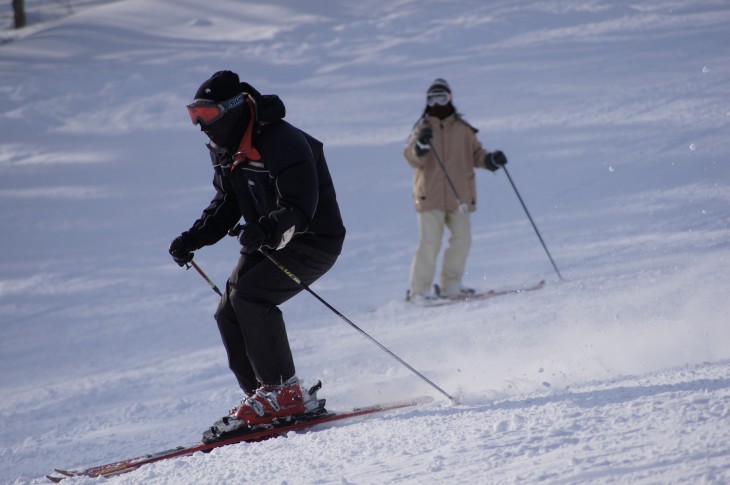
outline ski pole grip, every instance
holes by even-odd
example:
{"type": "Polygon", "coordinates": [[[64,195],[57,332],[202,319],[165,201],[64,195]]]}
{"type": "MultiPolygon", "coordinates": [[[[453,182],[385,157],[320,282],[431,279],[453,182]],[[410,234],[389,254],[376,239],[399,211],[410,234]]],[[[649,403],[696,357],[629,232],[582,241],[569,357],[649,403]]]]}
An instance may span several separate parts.
{"type": "Polygon", "coordinates": [[[236,237],[240,234],[242,227],[240,223],[237,223],[233,228],[229,229],[228,234],[229,236],[236,237]]]}

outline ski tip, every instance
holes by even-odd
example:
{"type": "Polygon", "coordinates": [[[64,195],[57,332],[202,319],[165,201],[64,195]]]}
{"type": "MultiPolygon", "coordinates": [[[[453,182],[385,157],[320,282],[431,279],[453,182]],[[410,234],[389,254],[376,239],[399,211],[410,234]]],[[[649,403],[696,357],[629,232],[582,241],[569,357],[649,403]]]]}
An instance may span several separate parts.
{"type": "Polygon", "coordinates": [[[426,404],[430,403],[434,401],[434,398],[430,396],[421,396],[413,399],[414,403],[414,404],[419,405],[426,404]]]}
{"type": "Polygon", "coordinates": [[[375,411],[373,412],[385,411],[417,406],[430,403],[434,401],[434,398],[430,396],[420,396],[406,399],[382,404],[377,404],[353,408],[352,412],[375,411]]]}
{"type": "Polygon", "coordinates": [[[46,475],[47,479],[54,483],[59,483],[65,479],[76,475],[73,472],[58,468],[54,468],[53,471],[63,476],[60,477],[52,475],[46,475]]]}
{"type": "Polygon", "coordinates": [[[431,396],[418,396],[415,397],[392,403],[394,405],[401,405],[405,407],[410,406],[415,406],[427,404],[433,402],[434,398],[431,396]]]}
{"type": "Polygon", "coordinates": [[[399,404],[403,407],[418,406],[428,404],[434,401],[434,398],[430,396],[420,396],[408,399],[407,399],[398,403],[393,403],[397,406],[399,404]]]}

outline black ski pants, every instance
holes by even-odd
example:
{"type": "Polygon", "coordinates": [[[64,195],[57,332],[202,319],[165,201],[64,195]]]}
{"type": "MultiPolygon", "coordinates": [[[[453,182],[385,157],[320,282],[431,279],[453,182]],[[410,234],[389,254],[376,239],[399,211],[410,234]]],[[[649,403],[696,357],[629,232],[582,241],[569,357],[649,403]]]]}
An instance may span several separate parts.
{"type": "MultiPolygon", "coordinates": [[[[250,254],[242,254],[226,286],[226,290],[214,315],[228,356],[229,366],[245,393],[252,393],[260,384],[275,385],[281,384],[295,375],[295,368],[282,313],[278,307],[304,289],[258,251],[250,254]]],[[[292,240],[286,247],[272,254],[282,265],[308,285],[315,281],[333,266],[338,256],[317,250],[313,246],[292,240]]]]}

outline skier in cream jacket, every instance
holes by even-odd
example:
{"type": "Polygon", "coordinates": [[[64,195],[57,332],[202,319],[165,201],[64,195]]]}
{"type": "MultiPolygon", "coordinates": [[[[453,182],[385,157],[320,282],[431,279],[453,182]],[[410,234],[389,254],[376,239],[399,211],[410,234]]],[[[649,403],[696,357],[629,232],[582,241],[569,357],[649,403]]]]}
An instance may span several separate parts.
{"type": "Polygon", "coordinates": [[[418,219],[419,243],[412,263],[408,296],[411,301],[434,298],[431,288],[436,272],[436,264],[445,227],[449,229],[450,235],[448,245],[444,253],[439,283],[439,297],[461,297],[473,294],[475,290],[462,286],[462,280],[471,243],[471,230],[470,213],[475,211],[477,198],[474,167],[495,171],[508,162],[506,156],[499,150],[491,152],[484,149],[476,136],[477,131],[462,118],[453,105],[451,89],[445,79],[437,78],[428,89],[424,113],[415,125],[404,149],[404,158],[414,170],[413,187],[413,198],[418,219]]]}

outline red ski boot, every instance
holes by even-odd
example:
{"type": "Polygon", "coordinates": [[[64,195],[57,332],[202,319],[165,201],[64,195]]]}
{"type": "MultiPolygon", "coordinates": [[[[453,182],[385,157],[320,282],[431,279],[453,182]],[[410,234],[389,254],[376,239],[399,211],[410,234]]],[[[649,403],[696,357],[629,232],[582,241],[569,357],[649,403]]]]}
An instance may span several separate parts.
{"type": "Polygon", "coordinates": [[[282,385],[262,385],[253,395],[242,400],[240,405],[232,411],[231,415],[251,426],[271,423],[272,421],[305,413],[304,399],[298,380],[295,376],[282,385]]]}

